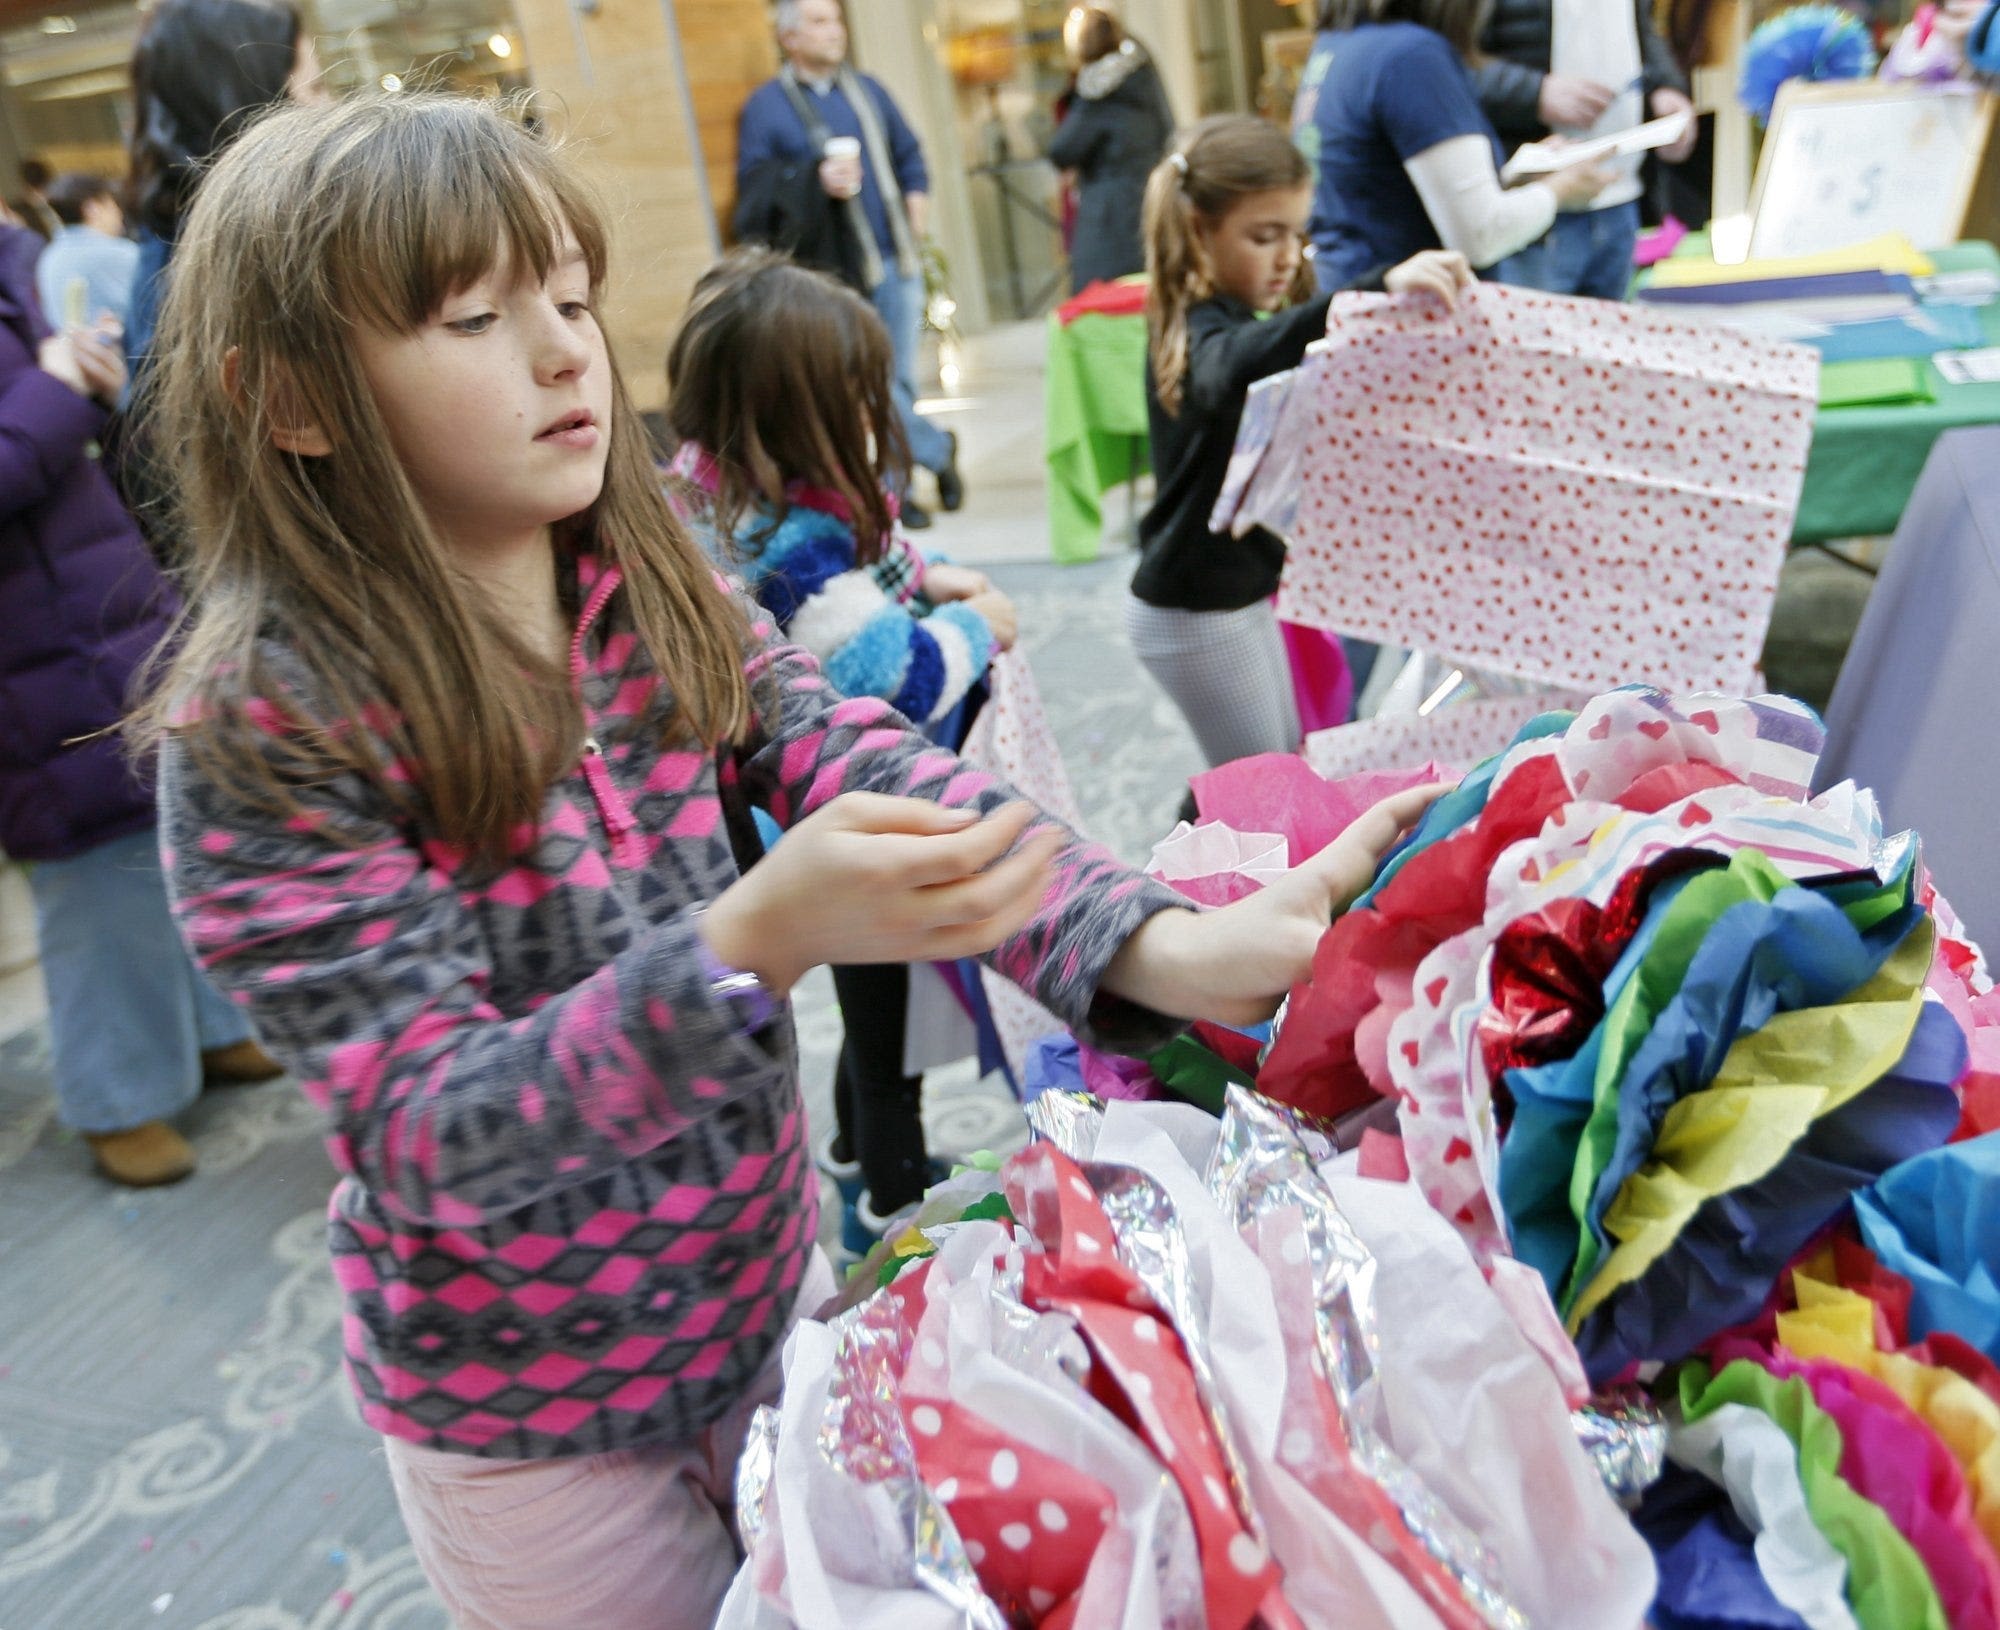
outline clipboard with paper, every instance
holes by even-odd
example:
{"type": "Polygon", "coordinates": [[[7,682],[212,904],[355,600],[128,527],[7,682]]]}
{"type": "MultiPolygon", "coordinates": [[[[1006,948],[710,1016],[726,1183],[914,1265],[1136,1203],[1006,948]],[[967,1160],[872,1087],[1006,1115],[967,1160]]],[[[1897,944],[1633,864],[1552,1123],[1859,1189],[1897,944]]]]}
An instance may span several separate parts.
{"type": "Polygon", "coordinates": [[[1526,143],[1515,151],[1501,171],[1501,182],[1510,186],[1577,165],[1630,156],[1672,145],[1683,137],[1694,115],[1685,110],[1599,137],[1580,141],[1526,143]]]}

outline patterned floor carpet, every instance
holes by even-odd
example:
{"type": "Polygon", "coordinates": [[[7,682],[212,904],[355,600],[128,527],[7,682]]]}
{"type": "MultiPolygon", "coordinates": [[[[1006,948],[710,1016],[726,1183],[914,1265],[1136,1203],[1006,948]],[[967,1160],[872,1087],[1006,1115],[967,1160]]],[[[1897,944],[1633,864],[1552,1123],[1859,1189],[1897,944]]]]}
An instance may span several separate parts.
{"type": "MultiPolygon", "coordinates": [[[[374,1436],[356,1422],[337,1360],[338,1301],[326,1262],[322,1218],[331,1177],[307,1102],[286,1083],[209,1094],[186,1118],[203,1166],[191,1183],[142,1195],[113,1190],[92,1177],[84,1147],[53,1122],[46,1032],[35,1028],[0,1049],[0,1630],[440,1630],[445,1622],[405,1544],[374,1436]]],[[[1136,668],[1117,630],[1127,559],[1081,568],[1001,567],[994,574],[1019,601],[1025,638],[1091,832],[1134,860],[1168,827],[1196,753],[1175,713],[1136,668]]],[[[940,1151],[1009,1146],[1022,1136],[1018,1112],[999,1083],[978,1083],[967,1065],[932,1077],[926,1119],[940,1151]]],[[[803,991],[799,1017],[810,1111],[823,1124],[838,1022],[823,973],[803,991]]]]}

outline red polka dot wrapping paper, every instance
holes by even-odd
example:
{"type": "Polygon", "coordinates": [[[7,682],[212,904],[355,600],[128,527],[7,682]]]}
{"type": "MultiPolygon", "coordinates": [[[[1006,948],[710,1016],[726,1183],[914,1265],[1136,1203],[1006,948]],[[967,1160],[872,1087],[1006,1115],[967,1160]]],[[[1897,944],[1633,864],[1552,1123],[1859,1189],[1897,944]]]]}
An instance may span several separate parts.
{"type": "Polygon", "coordinates": [[[1351,294],[1334,299],[1325,342],[1310,351],[1237,522],[1271,524],[1288,536],[1291,551],[1277,606],[1280,618],[1452,657],[1551,685],[1597,691],[1640,680],[1678,691],[1751,689],[1797,505],[1816,411],[1817,353],[1774,344],[1645,309],[1482,284],[1466,292],[1456,317],[1413,299],[1351,294]]]}
{"type": "Polygon", "coordinates": [[[1010,1160],[1004,1174],[1009,1202],[1043,1248],[1026,1262],[1024,1298],[1029,1306],[1071,1315],[1094,1358],[1092,1392],[1151,1448],[1185,1497],[1200,1551],[1210,1630],[1241,1630],[1260,1614],[1270,1630],[1292,1623],[1276,1591],[1279,1575],[1261,1538],[1243,1521],[1230,1486],[1230,1475],[1181,1340],[1130,1267],[1117,1256],[1115,1230],[1078,1166],[1047,1142],[1033,1144],[1010,1160]]]}
{"type": "MultiPolygon", "coordinates": [[[[1197,1555],[1203,1613],[1212,1630],[1244,1630],[1257,1619],[1268,1630],[1297,1626],[1278,1594],[1278,1567],[1239,1509],[1223,1454],[1180,1335],[1117,1252],[1116,1231],[1081,1171],[1050,1144],[1031,1144],[1005,1166],[1006,1195],[1038,1244],[1022,1265],[1022,1307],[1061,1315],[1088,1354],[1086,1389],[1108,1425],[1153,1471],[1142,1485],[1172,1479],[1187,1541],[1197,1555]]],[[[1094,1571],[1098,1603],[1123,1597],[1116,1585],[1144,1516],[1113,1492],[1119,1468],[1082,1440],[1062,1451],[1016,1409],[1000,1412],[982,1359],[958,1291],[979,1288],[938,1274],[941,1259],[909,1273],[904,1310],[916,1329],[895,1393],[919,1471],[952,1520],[983,1589],[1013,1615],[1033,1624],[1064,1624],[1091,1592],[1094,1571]]],[[[1039,1337],[1013,1353],[1010,1365],[1043,1348],[1039,1337]]],[[[1022,1403],[1020,1388],[1009,1388],[1007,1402],[1022,1403]]]]}

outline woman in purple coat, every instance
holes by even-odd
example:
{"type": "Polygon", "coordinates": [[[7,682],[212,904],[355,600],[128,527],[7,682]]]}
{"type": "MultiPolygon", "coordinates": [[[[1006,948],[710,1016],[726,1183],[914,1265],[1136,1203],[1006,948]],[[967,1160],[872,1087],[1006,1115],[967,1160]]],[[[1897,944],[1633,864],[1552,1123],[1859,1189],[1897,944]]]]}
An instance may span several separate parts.
{"type": "Polygon", "coordinates": [[[49,1001],[56,1087],[62,1119],[84,1136],[105,1176],[136,1186],[172,1181],[194,1170],[193,1149],[169,1121],[211,1080],[261,1079],[278,1073],[235,1008],[212,990],[190,959],[170,918],[157,849],[151,782],[127,760],[117,731],[134,674],[166,631],[175,603],[134,524],[96,460],[94,442],[124,381],[118,349],[82,332],[52,336],[33,297],[34,239],[25,229],[0,222],[0,607],[0,849],[28,866],[49,1001]]]}

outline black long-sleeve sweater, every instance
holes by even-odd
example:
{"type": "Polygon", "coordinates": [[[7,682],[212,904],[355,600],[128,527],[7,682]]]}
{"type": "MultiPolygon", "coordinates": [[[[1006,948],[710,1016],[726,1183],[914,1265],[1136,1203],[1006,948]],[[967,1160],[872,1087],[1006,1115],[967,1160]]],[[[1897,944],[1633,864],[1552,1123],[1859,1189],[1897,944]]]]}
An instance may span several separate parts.
{"type": "MultiPolygon", "coordinates": [[[[1136,597],[1158,607],[1195,611],[1234,611],[1275,593],[1285,556],[1284,542],[1260,527],[1239,538],[1210,531],[1209,517],[1222,488],[1247,392],[1254,382],[1300,364],[1310,343],[1324,334],[1331,295],[1322,295],[1261,321],[1251,306],[1230,296],[1217,296],[1189,308],[1187,365],[1179,414],[1168,414],[1161,404],[1149,357],[1146,384],[1152,464],[1156,479],[1156,498],[1138,528],[1142,557],[1131,586],[1136,597]]],[[[1382,273],[1376,272],[1352,285],[1357,290],[1381,289],[1382,273]]]]}

